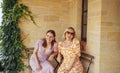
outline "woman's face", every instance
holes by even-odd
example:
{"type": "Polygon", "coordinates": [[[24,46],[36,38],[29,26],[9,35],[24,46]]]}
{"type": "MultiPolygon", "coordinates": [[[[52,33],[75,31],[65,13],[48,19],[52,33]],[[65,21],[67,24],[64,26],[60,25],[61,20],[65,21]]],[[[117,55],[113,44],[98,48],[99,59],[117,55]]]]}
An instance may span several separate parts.
{"type": "Polygon", "coordinates": [[[67,40],[72,40],[74,36],[74,31],[72,29],[68,29],[65,34],[66,41],[67,40]]]}
{"type": "Polygon", "coordinates": [[[46,39],[47,43],[51,43],[55,38],[52,33],[48,32],[46,35],[46,39]]]}

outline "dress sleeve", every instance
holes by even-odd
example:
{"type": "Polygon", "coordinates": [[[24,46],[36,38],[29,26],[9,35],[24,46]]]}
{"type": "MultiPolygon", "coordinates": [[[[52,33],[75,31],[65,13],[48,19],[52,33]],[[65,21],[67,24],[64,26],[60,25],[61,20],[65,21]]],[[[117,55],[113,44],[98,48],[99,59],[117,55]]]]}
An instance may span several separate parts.
{"type": "Polygon", "coordinates": [[[42,40],[38,40],[35,44],[34,49],[39,49],[40,45],[41,47],[43,42],[42,40]]]}
{"type": "Polygon", "coordinates": [[[38,40],[35,44],[34,49],[38,49],[39,47],[39,42],[38,40]]]}
{"type": "Polygon", "coordinates": [[[75,39],[74,38],[73,43],[72,49],[73,47],[73,53],[77,55],[78,56],[80,56],[80,45],[79,40],[75,39]]]}
{"type": "Polygon", "coordinates": [[[79,40],[75,39],[73,41],[71,53],[73,54],[69,54],[70,58],[70,61],[66,68],[68,69],[66,70],[70,70],[74,63],[77,56],[80,56],[80,47],[79,40]]]}
{"type": "Polygon", "coordinates": [[[58,43],[55,43],[53,47],[53,51],[56,52],[58,52],[58,43]]]}

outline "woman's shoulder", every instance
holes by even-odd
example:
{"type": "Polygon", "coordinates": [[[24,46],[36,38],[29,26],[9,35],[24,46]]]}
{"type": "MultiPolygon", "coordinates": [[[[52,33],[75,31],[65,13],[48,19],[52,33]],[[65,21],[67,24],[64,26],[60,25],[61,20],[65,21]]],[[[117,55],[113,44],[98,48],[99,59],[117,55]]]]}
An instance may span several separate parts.
{"type": "Polygon", "coordinates": [[[79,39],[75,38],[74,37],[73,41],[79,41],[79,39]]]}
{"type": "Polygon", "coordinates": [[[73,41],[73,43],[79,43],[79,40],[76,38],[74,38],[73,41]]]}
{"type": "Polygon", "coordinates": [[[43,41],[44,40],[41,39],[37,40],[37,43],[43,43],[43,41]]]}

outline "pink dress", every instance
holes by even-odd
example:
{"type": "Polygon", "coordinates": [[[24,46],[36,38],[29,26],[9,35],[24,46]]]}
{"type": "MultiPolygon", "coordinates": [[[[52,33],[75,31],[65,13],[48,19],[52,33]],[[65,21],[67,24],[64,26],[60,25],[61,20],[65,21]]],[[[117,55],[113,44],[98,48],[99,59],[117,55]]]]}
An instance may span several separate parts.
{"type": "Polygon", "coordinates": [[[36,71],[36,63],[33,55],[31,56],[30,61],[30,65],[32,69],[32,73],[54,73],[54,69],[52,65],[51,65],[47,59],[50,55],[52,51],[57,52],[57,44],[56,42],[51,50],[51,48],[47,48],[45,52],[44,51],[43,47],[42,46],[43,41],[42,40],[38,40],[35,46],[35,49],[38,49],[37,55],[41,66],[42,66],[42,69],[38,71],[37,69],[36,71]]]}

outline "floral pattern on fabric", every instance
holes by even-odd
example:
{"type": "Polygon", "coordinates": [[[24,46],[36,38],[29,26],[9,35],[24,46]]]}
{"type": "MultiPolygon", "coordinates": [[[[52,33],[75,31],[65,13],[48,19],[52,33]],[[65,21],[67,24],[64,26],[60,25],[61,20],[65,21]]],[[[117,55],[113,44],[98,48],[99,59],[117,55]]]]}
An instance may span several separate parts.
{"type": "Polygon", "coordinates": [[[59,53],[61,53],[63,57],[63,60],[62,65],[61,63],[59,70],[58,68],[58,73],[83,73],[83,68],[79,58],[80,54],[80,47],[79,40],[75,39],[74,38],[72,45],[69,46],[65,48],[63,45],[63,42],[59,42],[58,47],[59,53]]]}

